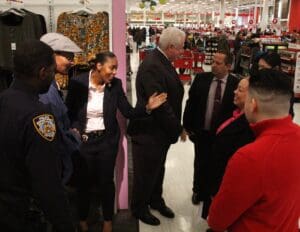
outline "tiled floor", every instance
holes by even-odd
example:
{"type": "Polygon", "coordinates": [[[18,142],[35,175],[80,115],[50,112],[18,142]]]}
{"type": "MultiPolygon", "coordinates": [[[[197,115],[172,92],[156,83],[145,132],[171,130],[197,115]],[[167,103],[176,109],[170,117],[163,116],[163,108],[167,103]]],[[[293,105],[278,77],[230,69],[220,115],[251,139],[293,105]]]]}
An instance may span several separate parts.
{"type": "MultiPolygon", "coordinates": [[[[164,197],[168,206],[172,208],[175,212],[176,216],[174,219],[168,219],[160,215],[159,213],[152,211],[154,215],[158,217],[161,221],[161,226],[150,226],[140,222],[139,224],[140,232],[153,232],[151,231],[160,232],[204,232],[208,228],[206,221],[202,220],[200,216],[201,210],[201,205],[195,206],[191,203],[192,185],[193,164],[194,154],[192,142],[188,141],[184,143],[180,141],[174,145],[172,145],[168,153],[166,165],[166,172],[164,184],[164,197]]],[[[133,104],[134,106],[136,101],[135,82],[136,72],[139,63],[137,53],[133,53],[131,56],[131,64],[133,72],[131,84],[132,92],[133,104]]],[[[300,122],[300,104],[295,104],[294,108],[295,110],[295,116],[294,120],[298,123],[300,122]]],[[[183,103],[184,106],[187,97],[189,86],[185,86],[185,93],[183,103]]],[[[204,67],[207,72],[210,67],[204,67]]]]}

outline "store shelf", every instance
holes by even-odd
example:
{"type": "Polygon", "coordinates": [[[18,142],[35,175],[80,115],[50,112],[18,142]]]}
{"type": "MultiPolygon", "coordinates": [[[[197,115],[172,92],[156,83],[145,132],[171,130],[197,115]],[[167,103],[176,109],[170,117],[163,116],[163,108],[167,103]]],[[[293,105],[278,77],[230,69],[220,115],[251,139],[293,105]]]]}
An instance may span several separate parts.
{"type": "Polygon", "coordinates": [[[241,54],[242,57],[245,57],[250,58],[251,56],[247,54],[241,54]]]}
{"type": "Polygon", "coordinates": [[[242,64],[240,64],[240,67],[244,69],[248,69],[247,70],[249,69],[249,66],[242,64]]]}
{"type": "Polygon", "coordinates": [[[290,71],[282,69],[282,73],[283,72],[289,75],[293,75],[294,77],[295,71],[290,71]]]}
{"type": "Polygon", "coordinates": [[[281,57],[281,61],[292,63],[295,63],[297,61],[294,59],[290,59],[281,57]]]}

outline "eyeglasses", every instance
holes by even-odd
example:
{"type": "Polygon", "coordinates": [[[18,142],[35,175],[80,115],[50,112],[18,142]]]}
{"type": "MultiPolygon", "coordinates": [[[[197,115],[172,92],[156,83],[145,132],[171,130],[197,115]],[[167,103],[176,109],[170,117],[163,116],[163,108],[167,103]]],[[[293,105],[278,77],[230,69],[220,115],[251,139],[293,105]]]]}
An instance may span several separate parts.
{"type": "Polygon", "coordinates": [[[64,57],[69,61],[72,62],[74,59],[74,53],[68,52],[55,52],[56,54],[64,57]]]}

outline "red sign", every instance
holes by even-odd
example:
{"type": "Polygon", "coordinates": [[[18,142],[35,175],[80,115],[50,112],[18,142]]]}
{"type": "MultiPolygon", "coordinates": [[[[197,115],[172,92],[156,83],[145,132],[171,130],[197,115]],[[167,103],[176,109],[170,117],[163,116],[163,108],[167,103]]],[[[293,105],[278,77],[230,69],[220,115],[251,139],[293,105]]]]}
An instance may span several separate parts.
{"type": "Polygon", "coordinates": [[[277,24],[278,20],[279,19],[274,18],[272,21],[273,24],[277,24]]]}
{"type": "Polygon", "coordinates": [[[253,24],[253,20],[251,18],[249,21],[250,26],[251,25],[253,24]]]}
{"type": "Polygon", "coordinates": [[[236,24],[236,20],[232,20],[232,24],[236,24]]]}

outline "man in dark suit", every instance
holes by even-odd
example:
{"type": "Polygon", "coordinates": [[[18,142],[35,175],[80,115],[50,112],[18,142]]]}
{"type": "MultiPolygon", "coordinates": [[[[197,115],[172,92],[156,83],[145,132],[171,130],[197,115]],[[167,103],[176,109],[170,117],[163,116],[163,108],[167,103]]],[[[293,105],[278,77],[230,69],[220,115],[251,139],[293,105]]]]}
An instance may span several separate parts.
{"type": "Polygon", "coordinates": [[[157,109],[153,111],[150,117],[130,121],[128,132],[132,137],[132,147],[134,174],[133,190],[131,206],[133,215],[145,223],[152,225],[160,225],[159,219],[152,215],[149,210],[149,205],[154,209],[159,211],[165,217],[172,218],[175,216],[172,210],[167,206],[162,196],[163,188],[162,190],[165,168],[164,166],[168,150],[171,144],[176,143],[179,136],[184,134],[181,124],[181,119],[182,101],[184,90],[181,82],[171,62],[175,59],[182,53],[185,39],[185,33],[177,28],[171,27],[164,30],[161,34],[157,49],[148,55],[140,66],[137,75],[136,83],[137,99],[137,104],[144,104],[152,92],[166,92],[168,96],[167,102],[157,109]]]}
{"type": "Polygon", "coordinates": [[[212,67],[212,72],[202,73],[197,75],[189,91],[189,98],[186,103],[183,120],[184,127],[188,134],[190,139],[194,142],[195,151],[194,170],[193,191],[192,202],[196,204],[209,198],[209,176],[211,165],[211,148],[216,130],[223,121],[230,117],[235,107],[233,103],[234,91],[238,84],[238,80],[228,73],[231,67],[232,59],[231,55],[223,51],[219,51],[214,55],[212,67]]]}

